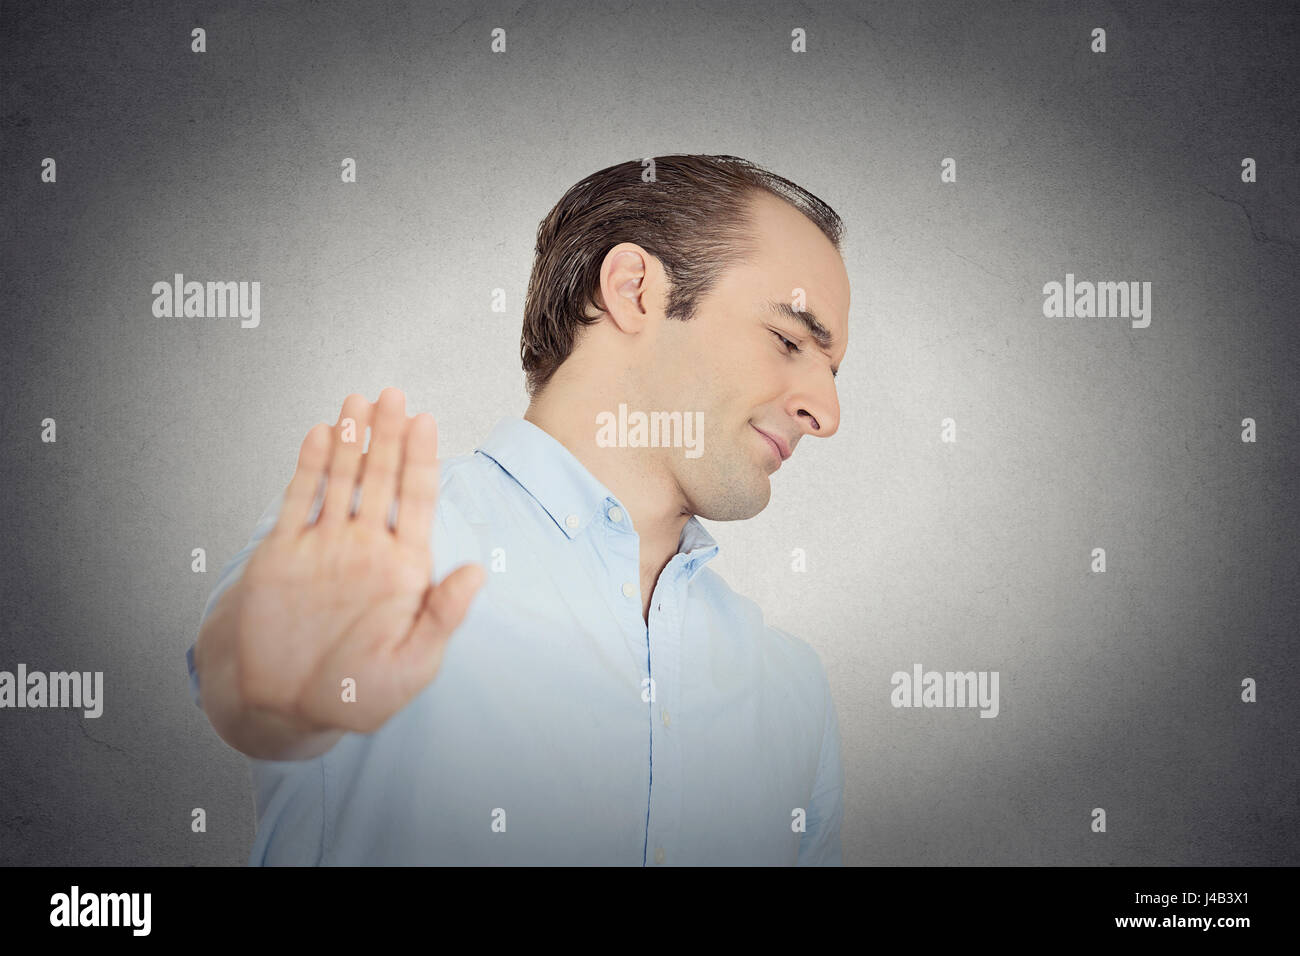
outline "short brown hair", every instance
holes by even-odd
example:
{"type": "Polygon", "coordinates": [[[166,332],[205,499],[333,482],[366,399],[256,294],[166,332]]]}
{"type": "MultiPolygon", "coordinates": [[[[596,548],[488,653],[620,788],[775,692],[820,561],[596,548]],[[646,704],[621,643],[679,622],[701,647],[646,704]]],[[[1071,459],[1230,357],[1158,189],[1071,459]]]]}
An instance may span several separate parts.
{"type": "Polygon", "coordinates": [[[573,350],[580,328],[598,320],[584,315],[598,288],[600,269],[607,251],[623,242],[634,242],[661,261],[671,285],[665,309],[666,317],[684,321],[693,318],[698,300],[709,292],[727,268],[753,252],[749,205],[757,191],[765,191],[789,202],[816,224],[839,251],[843,233],[842,220],[825,202],[795,184],[739,157],[720,155],[668,155],[654,158],[654,181],[643,181],[644,160],[631,160],[597,171],[569,189],[539,225],[532,271],[526,295],[521,342],[521,356],[530,398],[544,387],[573,350]]]}

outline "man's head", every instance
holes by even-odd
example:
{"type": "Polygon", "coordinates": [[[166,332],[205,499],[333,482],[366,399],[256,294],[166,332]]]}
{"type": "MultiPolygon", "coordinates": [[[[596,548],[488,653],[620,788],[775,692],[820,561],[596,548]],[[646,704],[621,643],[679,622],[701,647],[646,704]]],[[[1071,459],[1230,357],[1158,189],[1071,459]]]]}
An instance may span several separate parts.
{"type": "Polygon", "coordinates": [[[644,468],[672,479],[691,513],[713,520],[743,519],[761,511],[770,497],[769,476],[780,464],[762,430],[790,453],[805,434],[828,438],[838,428],[839,408],[833,375],[847,348],[849,280],[838,250],[843,228],[834,210],[796,185],[733,156],[656,156],[653,181],[644,181],[642,163],[633,161],[602,170],[570,189],[539,227],[534,268],[527,294],[521,349],[531,399],[558,394],[588,408],[594,395],[614,414],[622,402],[632,411],[702,413],[703,455],[694,459],[671,447],[628,449],[644,468]]]}

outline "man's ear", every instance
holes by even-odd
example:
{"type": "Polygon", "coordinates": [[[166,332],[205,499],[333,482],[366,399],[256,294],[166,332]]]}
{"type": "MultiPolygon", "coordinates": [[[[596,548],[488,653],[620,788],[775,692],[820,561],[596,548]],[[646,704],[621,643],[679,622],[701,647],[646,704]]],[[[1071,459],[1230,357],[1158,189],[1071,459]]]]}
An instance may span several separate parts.
{"type": "Polygon", "coordinates": [[[622,243],[610,250],[603,261],[600,277],[600,298],[604,311],[623,332],[637,333],[643,327],[647,313],[645,301],[649,254],[635,243],[622,243]]]}

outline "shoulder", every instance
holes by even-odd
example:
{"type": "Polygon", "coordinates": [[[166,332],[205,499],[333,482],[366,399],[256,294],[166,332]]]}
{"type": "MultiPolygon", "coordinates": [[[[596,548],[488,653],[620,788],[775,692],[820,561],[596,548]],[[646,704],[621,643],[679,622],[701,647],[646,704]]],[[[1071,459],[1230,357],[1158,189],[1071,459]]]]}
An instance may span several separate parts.
{"type": "Polygon", "coordinates": [[[491,496],[499,494],[496,471],[500,468],[490,459],[471,451],[451,457],[439,459],[439,496],[436,509],[438,521],[459,519],[474,524],[484,523],[496,510],[492,507],[491,496]]]}
{"type": "Polygon", "coordinates": [[[504,475],[499,465],[487,456],[473,451],[439,460],[438,491],[432,534],[435,580],[440,579],[459,565],[469,562],[485,563],[491,560],[492,550],[511,538],[515,522],[512,517],[518,506],[511,496],[511,490],[503,479],[504,475]]]}
{"type": "Polygon", "coordinates": [[[781,628],[767,622],[761,608],[756,601],[734,590],[721,575],[705,566],[692,584],[699,585],[714,614],[732,623],[728,631],[738,640],[755,643],[767,669],[784,677],[788,685],[811,705],[822,707],[829,690],[823,664],[817,651],[805,640],[781,628]]]}
{"type": "Polygon", "coordinates": [[[438,459],[440,493],[450,490],[463,493],[473,488],[489,475],[489,465],[491,469],[497,468],[494,462],[473,450],[458,455],[438,459]]]}

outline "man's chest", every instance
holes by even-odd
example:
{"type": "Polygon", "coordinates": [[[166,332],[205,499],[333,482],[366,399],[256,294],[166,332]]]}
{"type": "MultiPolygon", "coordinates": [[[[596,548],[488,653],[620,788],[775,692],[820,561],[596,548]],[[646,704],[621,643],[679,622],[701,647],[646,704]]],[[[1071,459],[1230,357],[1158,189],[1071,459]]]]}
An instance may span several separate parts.
{"type": "Polygon", "coordinates": [[[451,641],[435,683],[378,733],[330,758],[338,779],[335,831],[348,834],[338,862],[360,853],[384,860],[429,859],[430,847],[473,862],[578,862],[639,863],[649,847],[670,862],[791,862],[799,846],[791,824],[812,793],[820,742],[812,716],[793,699],[789,685],[770,673],[762,646],[731,640],[679,607],[652,608],[649,629],[634,607],[631,619],[602,607],[598,596],[557,595],[531,605],[514,595],[480,604],[451,641]]]}

